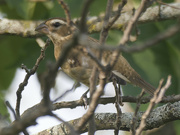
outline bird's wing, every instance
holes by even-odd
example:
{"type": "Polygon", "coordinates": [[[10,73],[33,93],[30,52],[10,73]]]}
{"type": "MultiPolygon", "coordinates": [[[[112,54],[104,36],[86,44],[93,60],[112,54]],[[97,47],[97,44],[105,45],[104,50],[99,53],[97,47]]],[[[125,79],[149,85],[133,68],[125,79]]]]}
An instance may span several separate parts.
{"type": "Polygon", "coordinates": [[[120,55],[117,62],[114,67],[112,72],[116,75],[128,82],[141,88],[144,88],[146,92],[147,91],[149,94],[153,95],[155,90],[157,90],[154,87],[142,79],[142,78],[130,65],[122,55],[120,55]]]}

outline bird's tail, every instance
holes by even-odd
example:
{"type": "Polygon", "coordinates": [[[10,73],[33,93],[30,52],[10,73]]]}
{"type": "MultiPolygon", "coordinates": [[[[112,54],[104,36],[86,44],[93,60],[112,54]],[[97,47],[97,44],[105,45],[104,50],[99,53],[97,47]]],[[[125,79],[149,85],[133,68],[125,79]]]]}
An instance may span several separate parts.
{"type": "Polygon", "coordinates": [[[152,95],[154,95],[154,91],[155,93],[156,87],[155,89],[152,85],[145,81],[140,77],[137,77],[139,78],[135,78],[137,79],[135,80],[139,82],[134,84],[138,84],[139,87],[144,88],[144,90],[148,93],[152,95]]]}

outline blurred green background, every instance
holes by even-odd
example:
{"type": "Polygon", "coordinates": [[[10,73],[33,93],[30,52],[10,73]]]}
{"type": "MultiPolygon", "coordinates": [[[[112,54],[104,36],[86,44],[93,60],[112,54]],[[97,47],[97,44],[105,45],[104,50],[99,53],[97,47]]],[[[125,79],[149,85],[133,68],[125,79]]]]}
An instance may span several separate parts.
{"type": "MultiPolygon", "coordinates": [[[[179,39],[180,33],[171,38],[163,41],[155,46],[141,52],[130,54],[122,54],[127,58],[129,62],[136,71],[146,80],[156,87],[158,86],[159,80],[163,78],[166,80],[168,75],[172,75],[172,85],[168,90],[166,95],[173,94],[178,94],[180,89],[180,50],[179,39]]],[[[40,48],[35,41],[35,38],[25,38],[17,36],[7,35],[0,35],[0,98],[1,99],[0,106],[1,107],[0,112],[3,115],[7,113],[6,108],[4,104],[4,94],[10,85],[12,81],[15,74],[16,69],[20,67],[23,62],[28,68],[32,68],[34,64],[40,53],[40,48]]],[[[65,17],[64,12],[61,7],[56,0],[51,0],[44,2],[34,2],[26,0],[0,0],[0,12],[4,14],[6,18],[10,19],[23,20],[45,20],[52,17],[65,17]]],[[[170,20],[159,22],[156,21],[154,22],[143,24],[137,26],[141,33],[138,37],[138,40],[134,43],[138,44],[152,37],[166,29],[177,22],[176,18],[175,20],[170,20]]],[[[84,0],[66,0],[70,8],[72,18],[80,17],[81,11],[83,4],[84,0]]],[[[92,5],[89,12],[89,16],[98,16],[105,11],[106,7],[106,0],[96,0],[92,5]]],[[[45,60],[41,63],[37,73],[41,73],[45,70],[46,66],[45,66],[48,60],[54,61],[53,50],[52,44],[46,51],[46,56],[45,60]]],[[[122,31],[118,30],[111,30],[108,37],[107,42],[109,44],[118,44],[119,41],[122,35],[122,31]]],[[[129,84],[123,87],[125,95],[136,95],[140,93],[140,89],[129,84]]],[[[129,1],[128,4],[131,7],[138,7],[140,0],[136,0],[132,1],[129,1]]],[[[100,33],[95,33],[91,36],[98,38],[100,33]]],[[[143,105],[141,110],[144,110],[147,105],[143,105]]],[[[169,0],[163,2],[174,2],[176,1],[170,0],[169,0]]],[[[176,122],[176,126],[178,128],[179,122],[176,122]]],[[[115,5],[120,1],[115,0],[115,5]]],[[[177,128],[176,129],[177,132],[180,132],[177,128]]],[[[130,11],[131,9],[125,9],[130,11]]],[[[43,39],[47,39],[44,36],[43,39]]],[[[132,43],[129,43],[130,46],[132,43]]]]}

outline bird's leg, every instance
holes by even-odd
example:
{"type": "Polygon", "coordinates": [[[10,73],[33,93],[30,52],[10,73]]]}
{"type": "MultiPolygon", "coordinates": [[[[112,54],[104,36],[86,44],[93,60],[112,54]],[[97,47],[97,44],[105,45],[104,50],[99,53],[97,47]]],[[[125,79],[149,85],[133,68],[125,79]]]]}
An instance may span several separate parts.
{"type": "Polygon", "coordinates": [[[122,85],[118,84],[118,94],[117,92],[118,96],[117,99],[119,104],[122,106],[124,105],[122,101],[122,93],[121,86],[122,85]]]}
{"type": "Polygon", "coordinates": [[[126,81],[122,79],[113,73],[111,72],[108,78],[108,81],[113,82],[115,79],[116,81],[116,83],[122,85],[126,85],[126,81]]]}
{"type": "Polygon", "coordinates": [[[115,122],[116,126],[114,133],[116,135],[118,135],[120,126],[121,126],[121,118],[122,112],[120,106],[123,106],[121,95],[122,95],[120,84],[119,83],[117,87],[117,83],[116,79],[117,78],[113,79],[113,84],[115,89],[116,97],[115,105],[116,107],[117,113],[116,124],[115,122]]]}
{"type": "Polygon", "coordinates": [[[87,99],[87,93],[89,92],[89,88],[81,97],[80,100],[82,100],[84,105],[84,108],[87,109],[88,100],[87,99]]]}

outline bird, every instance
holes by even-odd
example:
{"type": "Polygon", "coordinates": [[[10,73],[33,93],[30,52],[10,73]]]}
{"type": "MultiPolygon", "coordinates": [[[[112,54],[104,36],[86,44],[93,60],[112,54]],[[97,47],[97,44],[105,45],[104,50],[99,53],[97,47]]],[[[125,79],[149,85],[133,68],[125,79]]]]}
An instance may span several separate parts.
{"type": "MultiPolygon", "coordinates": [[[[58,59],[62,53],[63,48],[73,39],[74,34],[78,31],[78,27],[73,23],[72,25],[69,25],[65,19],[61,18],[50,18],[37,26],[34,30],[38,32],[45,35],[50,38],[54,45],[54,55],[56,60],[59,60],[58,59]]],[[[79,43],[71,49],[67,56],[65,61],[61,67],[61,68],[67,75],[76,80],[88,86],[90,85],[89,79],[91,75],[92,70],[95,63],[87,54],[80,50],[80,49],[87,50],[87,46],[84,45],[79,43]]],[[[128,62],[123,56],[124,55],[120,54],[109,75],[108,78],[114,76],[119,79],[121,84],[126,84],[126,82],[134,85],[139,87],[144,90],[151,95],[153,95],[156,89],[150,84],[143,79],[131,66],[128,62]]],[[[112,53],[114,53],[110,50],[104,50],[102,53],[102,64],[106,66],[112,58],[112,53]]],[[[93,44],[98,44],[100,45],[99,41],[89,36],[88,37],[86,43],[90,45],[93,44]]],[[[97,54],[99,50],[94,48],[89,47],[91,52],[95,55],[97,54]]],[[[109,82],[113,80],[109,79],[109,82]]]]}

